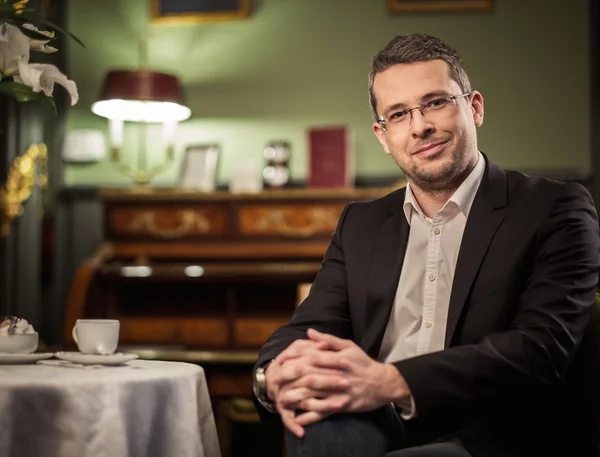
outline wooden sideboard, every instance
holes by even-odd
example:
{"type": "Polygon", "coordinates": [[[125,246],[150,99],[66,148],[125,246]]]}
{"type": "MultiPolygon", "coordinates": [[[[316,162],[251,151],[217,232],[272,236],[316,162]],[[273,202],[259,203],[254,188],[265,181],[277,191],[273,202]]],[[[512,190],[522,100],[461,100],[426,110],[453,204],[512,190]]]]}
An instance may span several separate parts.
{"type": "Polygon", "coordinates": [[[311,282],[320,267],[320,263],[342,209],[349,201],[374,199],[391,189],[290,190],[266,191],[259,194],[235,195],[227,192],[205,193],[171,189],[107,189],[100,192],[104,207],[104,240],[94,255],[80,266],[73,282],[67,308],[64,338],[66,344],[73,344],[70,330],[78,318],[118,318],[121,322],[121,342],[125,345],[157,345],[188,349],[234,351],[259,349],[272,331],[287,321],[297,303],[297,285],[311,282]]]}

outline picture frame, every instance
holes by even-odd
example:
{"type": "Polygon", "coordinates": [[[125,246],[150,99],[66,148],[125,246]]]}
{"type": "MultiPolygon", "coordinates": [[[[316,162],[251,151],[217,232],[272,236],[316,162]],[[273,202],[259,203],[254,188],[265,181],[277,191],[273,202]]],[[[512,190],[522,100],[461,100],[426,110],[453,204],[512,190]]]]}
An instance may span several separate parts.
{"type": "Polygon", "coordinates": [[[159,24],[166,24],[181,25],[212,21],[240,19],[247,17],[250,12],[251,0],[151,0],[151,9],[152,23],[159,24]]]}
{"type": "Polygon", "coordinates": [[[409,13],[420,12],[457,12],[480,11],[484,11],[492,9],[493,5],[493,0],[387,0],[388,11],[393,12],[405,12],[409,13]]]}
{"type": "Polygon", "coordinates": [[[216,144],[200,144],[196,145],[191,145],[186,148],[182,162],[179,179],[179,187],[190,189],[196,189],[205,192],[213,192],[216,188],[216,183],[220,154],[220,147],[216,144]]]}

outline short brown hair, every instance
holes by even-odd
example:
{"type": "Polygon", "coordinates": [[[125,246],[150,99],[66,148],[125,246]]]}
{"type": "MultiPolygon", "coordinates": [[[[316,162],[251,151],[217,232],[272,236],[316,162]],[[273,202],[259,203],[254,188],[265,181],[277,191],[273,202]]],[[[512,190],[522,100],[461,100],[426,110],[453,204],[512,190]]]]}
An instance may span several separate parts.
{"type": "Polygon", "coordinates": [[[368,82],[369,100],[374,118],[377,122],[378,115],[375,96],[373,90],[373,85],[376,74],[380,73],[397,64],[442,60],[448,63],[450,78],[458,83],[464,93],[471,92],[471,86],[465,65],[461,60],[459,54],[440,39],[428,34],[417,33],[409,35],[398,35],[388,42],[384,48],[373,58],[368,82]]]}

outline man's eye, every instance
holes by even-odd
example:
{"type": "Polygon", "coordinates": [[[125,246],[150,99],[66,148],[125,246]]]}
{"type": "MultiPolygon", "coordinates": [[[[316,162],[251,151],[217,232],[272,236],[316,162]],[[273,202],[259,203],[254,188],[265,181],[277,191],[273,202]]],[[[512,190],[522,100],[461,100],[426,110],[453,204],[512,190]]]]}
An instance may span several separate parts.
{"type": "Polygon", "coordinates": [[[399,120],[405,117],[407,112],[405,110],[401,110],[401,111],[394,112],[394,113],[390,115],[390,120],[399,120]]]}
{"type": "Polygon", "coordinates": [[[438,98],[440,99],[435,99],[431,101],[427,104],[428,107],[439,108],[445,106],[448,102],[448,100],[444,98],[438,98]]]}

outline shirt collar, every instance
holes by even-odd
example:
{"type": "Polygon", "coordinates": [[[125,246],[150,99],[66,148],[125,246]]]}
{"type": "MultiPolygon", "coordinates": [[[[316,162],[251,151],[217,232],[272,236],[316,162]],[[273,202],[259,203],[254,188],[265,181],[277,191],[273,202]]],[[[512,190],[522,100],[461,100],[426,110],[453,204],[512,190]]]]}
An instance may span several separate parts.
{"type": "MultiPolygon", "coordinates": [[[[479,152],[478,160],[476,165],[467,177],[446,203],[442,209],[451,202],[458,207],[465,217],[468,217],[471,208],[476,194],[483,177],[485,170],[485,160],[482,154],[479,152]]],[[[406,219],[410,225],[412,210],[416,211],[424,217],[425,217],[423,212],[415,198],[409,184],[407,184],[403,207],[406,219]]]]}

